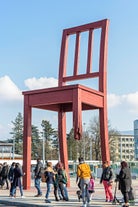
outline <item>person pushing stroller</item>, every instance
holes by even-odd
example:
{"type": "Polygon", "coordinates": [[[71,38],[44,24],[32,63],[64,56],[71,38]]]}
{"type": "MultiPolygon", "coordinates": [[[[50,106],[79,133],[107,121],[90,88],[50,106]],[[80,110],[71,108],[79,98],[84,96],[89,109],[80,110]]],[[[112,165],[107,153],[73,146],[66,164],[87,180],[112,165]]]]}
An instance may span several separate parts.
{"type": "Polygon", "coordinates": [[[128,162],[122,161],[121,164],[121,168],[119,174],[118,176],[117,174],[117,179],[119,182],[119,190],[121,190],[122,196],[123,194],[125,205],[124,203],[123,207],[129,207],[129,193],[131,192],[132,186],[131,188],[132,182],[132,181],[130,169],[127,163],[128,162]]]}

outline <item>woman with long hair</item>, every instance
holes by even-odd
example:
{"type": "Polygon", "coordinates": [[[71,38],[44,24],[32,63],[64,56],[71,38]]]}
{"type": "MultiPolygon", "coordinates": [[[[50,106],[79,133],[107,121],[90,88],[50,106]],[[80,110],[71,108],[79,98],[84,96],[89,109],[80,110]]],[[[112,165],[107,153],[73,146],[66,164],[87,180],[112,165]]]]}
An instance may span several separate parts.
{"type": "Polygon", "coordinates": [[[128,207],[129,205],[129,194],[128,194],[131,188],[132,181],[130,169],[127,163],[128,162],[122,161],[121,164],[121,168],[120,172],[118,176],[119,182],[119,189],[120,189],[122,194],[123,194],[125,205],[124,203],[123,207],[128,207]]]}

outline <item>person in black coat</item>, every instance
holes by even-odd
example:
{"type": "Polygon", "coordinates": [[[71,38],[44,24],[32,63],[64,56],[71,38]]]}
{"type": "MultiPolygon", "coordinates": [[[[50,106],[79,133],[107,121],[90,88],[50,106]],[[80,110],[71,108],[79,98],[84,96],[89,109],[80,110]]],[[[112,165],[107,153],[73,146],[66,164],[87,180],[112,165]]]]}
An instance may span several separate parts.
{"type": "Polygon", "coordinates": [[[119,180],[119,189],[120,189],[122,194],[123,194],[125,205],[124,203],[123,207],[128,207],[129,205],[129,194],[128,194],[131,188],[132,181],[130,169],[127,163],[128,162],[122,161],[121,164],[121,169],[119,175],[117,177],[119,180]]]}
{"type": "Polygon", "coordinates": [[[13,181],[12,192],[11,195],[13,199],[16,191],[16,188],[19,187],[20,191],[21,197],[24,198],[23,193],[22,180],[21,179],[23,175],[22,169],[19,163],[17,163],[16,162],[15,167],[13,171],[14,176],[13,181]]]}
{"type": "Polygon", "coordinates": [[[9,167],[6,161],[5,163],[4,161],[1,173],[1,175],[2,181],[1,179],[2,184],[1,182],[2,188],[3,188],[6,182],[6,189],[9,189],[9,185],[8,178],[9,167]]]}
{"type": "Polygon", "coordinates": [[[10,196],[12,196],[13,183],[14,177],[14,169],[16,164],[17,163],[13,162],[9,170],[8,177],[8,178],[10,182],[10,196]]]}
{"type": "Polygon", "coordinates": [[[42,163],[41,162],[40,158],[38,158],[37,161],[37,163],[34,170],[34,181],[35,187],[37,190],[37,195],[36,193],[35,197],[39,197],[42,196],[42,191],[40,186],[41,180],[41,175],[43,167],[42,163]]]}

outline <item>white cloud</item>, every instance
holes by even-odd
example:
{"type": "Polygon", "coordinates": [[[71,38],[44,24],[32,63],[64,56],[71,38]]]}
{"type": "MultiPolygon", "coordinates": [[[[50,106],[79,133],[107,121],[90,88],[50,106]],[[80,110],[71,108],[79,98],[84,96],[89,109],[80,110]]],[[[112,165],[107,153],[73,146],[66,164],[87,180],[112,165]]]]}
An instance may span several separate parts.
{"type": "Polygon", "coordinates": [[[30,90],[37,89],[45,88],[56,87],[58,84],[58,80],[52,77],[48,78],[46,77],[42,77],[38,79],[37,80],[34,76],[33,78],[28,78],[30,79],[25,80],[25,84],[30,90]]]}
{"type": "Polygon", "coordinates": [[[126,94],[128,95],[123,95],[124,104],[125,103],[127,103],[129,107],[129,110],[130,112],[136,114],[134,113],[138,113],[138,92],[134,92],[136,93],[126,94]]]}
{"type": "Polygon", "coordinates": [[[121,97],[115,94],[109,94],[107,97],[108,101],[107,99],[108,107],[109,108],[115,107],[121,104],[121,97]]]}
{"type": "Polygon", "coordinates": [[[135,107],[138,106],[138,92],[134,92],[136,93],[126,94],[128,95],[123,95],[123,99],[127,101],[130,105],[135,106],[135,107]]]}
{"type": "Polygon", "coordinates": [[[22,94],[20,90],[18,88],[12,81],[8,76],[3,76],[5,77],[1,77],[0,80],[0,97],[2,103],[2,101],[6,101],[21,100],[22,98],[22,94]]]}
{"type": "Polygon", "coordinates": [[[124,108],[124,110],[127,106],[127,111],[129,111],[131,113],[138,113],[138,92],[134,92],[136,93],[132,93],[118,96],[119,95],[113,94],[109,94],[108,97],[108,108],[112,108],[117,107],[124,108]]]}

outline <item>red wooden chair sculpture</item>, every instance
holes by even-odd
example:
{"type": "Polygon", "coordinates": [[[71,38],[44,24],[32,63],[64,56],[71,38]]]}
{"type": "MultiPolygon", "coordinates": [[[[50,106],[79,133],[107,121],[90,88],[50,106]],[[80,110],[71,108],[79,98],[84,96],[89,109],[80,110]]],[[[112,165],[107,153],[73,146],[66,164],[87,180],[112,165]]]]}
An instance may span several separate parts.
{"type": "Polygon", "coordinates": [[[24,133],[23,156],[23,164],[24,170],[26,174],[24,178],[24,185],[25,189],[31,188],[30,187],[31,145],[31,120],[32,108],[37,108],[41,109],[54,111],[58,112],[58,127],[60,150],[60,157],[65,166],[65,168],[68,172],[68,157],[67,153],[66,130],[66,112],[73,112],[73,118],[74,138],[80,140],[82,133],[82,110],[92,110],[99,109],[101,142],[102,158],[103,161],[107,160],[110,161],[108,141],[108,132],[107,109],[107,98],[106,79],[107,69],[106,71],[107,63],[107,48],[108,30],[109,20],[103,20],[87,24],[63,30],[60,58],[59,69],[59,78],[58,87],[37,90],[27,91],[23,92],[24,98],[24,133]],[[87,54],[86,69],[84,74],[79,73],[79,66],[81,35],[84,31],[88,33],[88,39],[85,43],[88,45],[87,54]],[[95,72],[92,67],[93,59],[93,35],[95,30],[99,29],[101,34],[100,35],[99,58],[99,63],[98,70],[95,72]],[[67,75],[68,52],[69,38],[73,35],[75,35],[75,41],[73,67],[73,72],[71,75],[67,75]],[[97,90],[78,84],[70,85],[66,85],[66,82],[70,82],[78,80],[87,79],[90,78],[98,78],[98,88],[97,90]]]}

